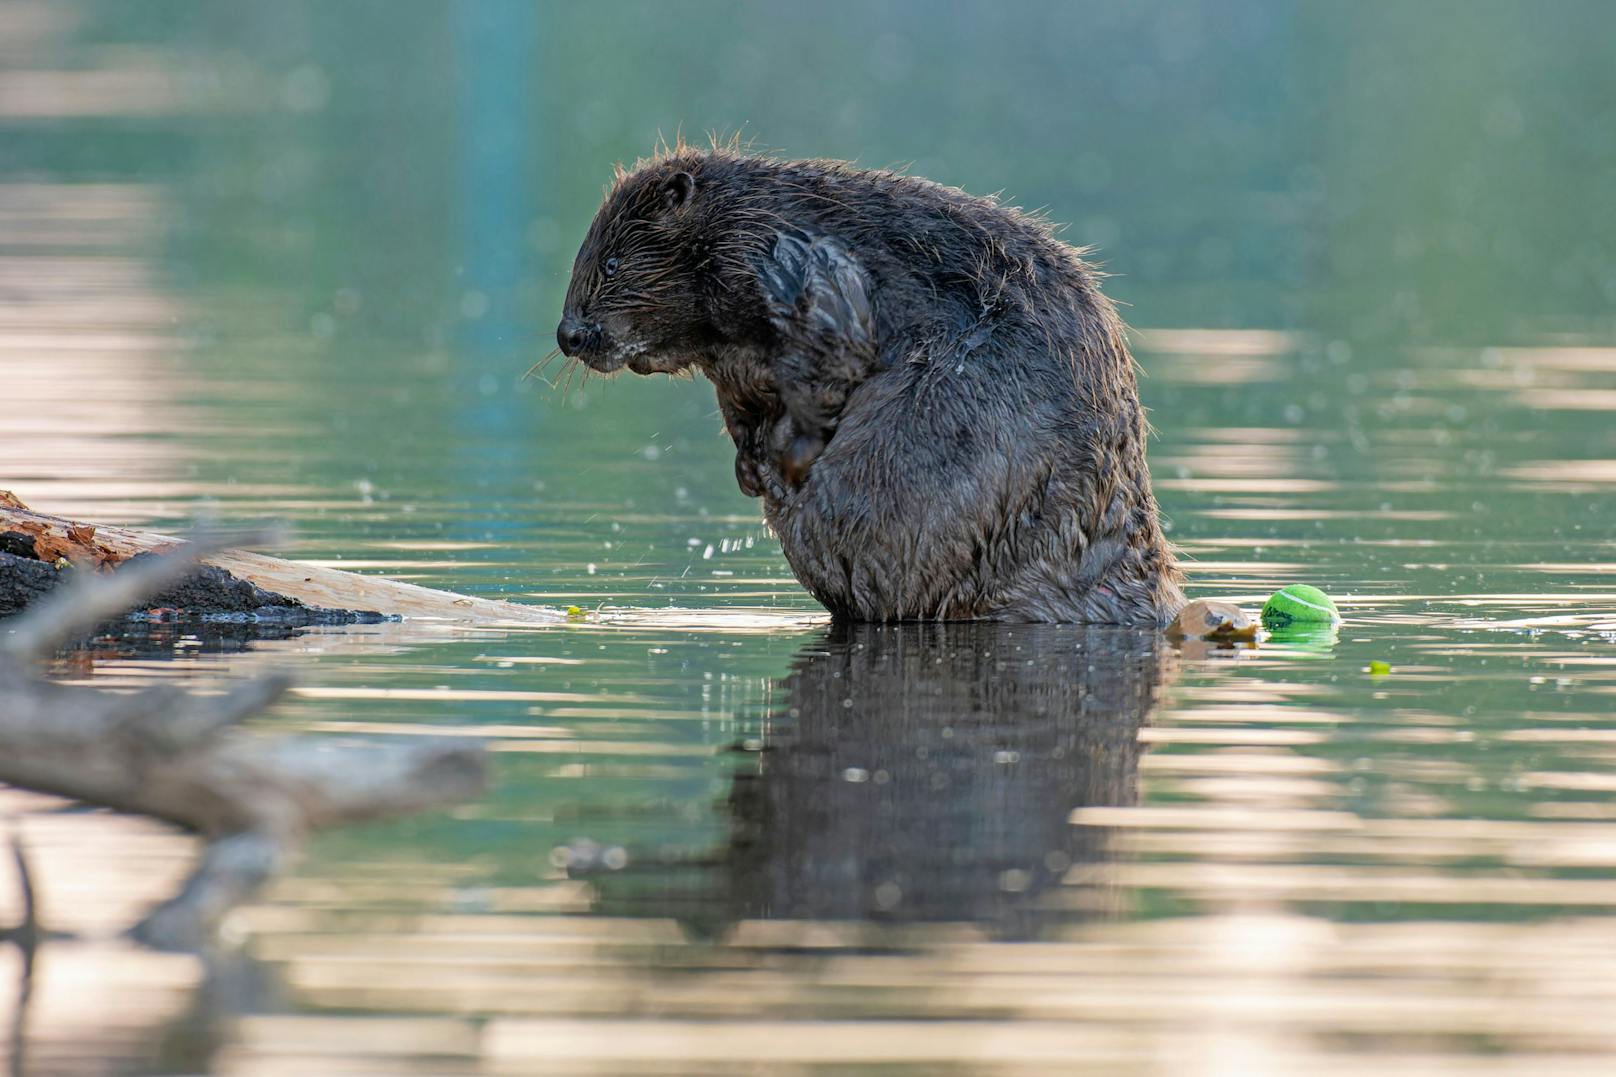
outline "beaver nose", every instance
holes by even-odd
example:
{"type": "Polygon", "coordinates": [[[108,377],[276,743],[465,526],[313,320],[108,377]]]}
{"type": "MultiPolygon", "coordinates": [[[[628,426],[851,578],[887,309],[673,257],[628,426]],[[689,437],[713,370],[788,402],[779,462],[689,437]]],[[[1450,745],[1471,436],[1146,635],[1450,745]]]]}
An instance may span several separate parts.
{"type": "Polygon", "coordinates": [[[594,327],[573,316],[565,316],[557,328],[557,341],[563,354],[570,357],[576,355],[586,348],[594,333],[594,327]]]}

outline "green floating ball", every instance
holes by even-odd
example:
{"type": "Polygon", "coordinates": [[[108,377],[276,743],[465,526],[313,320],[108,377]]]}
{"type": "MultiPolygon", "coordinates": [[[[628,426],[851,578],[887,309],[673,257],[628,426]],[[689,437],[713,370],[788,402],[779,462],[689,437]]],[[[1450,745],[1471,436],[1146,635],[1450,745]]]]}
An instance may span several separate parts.
{"type": "Polygon", "coordinates": [[[1268,599],[1261,612],[1262,624],[1270,631],[1303,624],[1332,625],[1341,622],[1341,616],[1334,602],[1322,591],[1309,585],[1295,584],[1283,588],[1268,599]]]}

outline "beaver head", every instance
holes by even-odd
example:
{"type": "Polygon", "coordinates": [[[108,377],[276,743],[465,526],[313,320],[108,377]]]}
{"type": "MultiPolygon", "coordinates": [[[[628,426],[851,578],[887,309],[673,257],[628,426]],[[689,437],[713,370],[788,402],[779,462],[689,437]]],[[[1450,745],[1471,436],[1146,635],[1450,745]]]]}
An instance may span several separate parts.
{"type": "Polygon", "coordinates": [[[722,162],[711,154],[684,152],[642,162],[633,171],[618,170],[616,182],[595,217],[575,261],[557,337],[562,352],[603,373],[626,367],[638,374],[682,371],[724,344],[739,343],[735,336],[758,319],[757,285],[741,263],[752,244],[731,225],[725,176],[716,174],[722,162]]]}

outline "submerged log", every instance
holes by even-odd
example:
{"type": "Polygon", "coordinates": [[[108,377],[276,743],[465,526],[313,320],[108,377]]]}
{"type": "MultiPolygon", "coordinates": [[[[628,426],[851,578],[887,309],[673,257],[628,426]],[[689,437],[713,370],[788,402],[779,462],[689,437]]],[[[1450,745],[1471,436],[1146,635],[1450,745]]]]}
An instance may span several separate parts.
{"type": "Polygon", "coordinates": [[[464,741],[394,744],[381,742],[337,743],[318,736],[267,737],[237,730],[237,723],[274,703],[289,687],[290,679],[278,673],[247,680],[222,693],[203,695],[164,685],[130,693],[53,683],[38,675],[37,663],[57,647],[144,595],[171,585],[192,568],[191,557],[217,555],[217,543],[198,542],[175,553],[145,558],[107,575],[84,571],[21,616],[6,620],[0,644],[0,782],[169,821],[209,840],[197,870],[178,896],[159,907],[136,928],[137,936],[157,946],[189,948],[206,943],[223,914],[253,893],[291,857],[311,830],[349,822],[408,813],[467,799],[483,788],[482,746],[464,741]]]}
{"type": "MultiPolygon", "coordinates": [[[[295,603],[316,614],[314,623],[338,618],[321,618],[318,614],[373,614],[388,617],[443,620],[481,624],[554,624],[566,620],[562,613],[541,607],[468,596],[374,576],[367,576],[236,549],[221,549],[202,557],[200,562],[228,575],[213,581],[212,593],[229,595],[238,583],[260,592],[242,608],[232,607],[225,612],[248,614],[257,609],[289,608],[295,603]]],[[[106,571],[142,554],[175,551],[183,542],[178,537],[158,533],[87,524],[31,511],[7,491],[0,491],[0,577],[10,585],[0,591],[0,613],[5,612],[7,594],[31,602],[51,586],[37,566],[53,569],[67,564],[75,570],[106,571]]]]}

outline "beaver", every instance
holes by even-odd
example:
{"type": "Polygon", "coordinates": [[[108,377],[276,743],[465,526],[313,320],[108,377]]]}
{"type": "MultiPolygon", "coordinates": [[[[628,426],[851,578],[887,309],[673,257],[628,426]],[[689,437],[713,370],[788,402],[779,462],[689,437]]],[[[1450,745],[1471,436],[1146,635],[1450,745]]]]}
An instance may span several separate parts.
{"type": "Polygon", "coordinates": [[[714,386],[742,492],[762,499],[764,516],[799,580],[838,619],[877,621],[971,619],[1165,625],[1182,606],[1181,576],[1160,526],[1145,459],[1148,428],[1120,318],[1099,287],[1100,274],[1041,217],[914,176],[825,160],[785,160],[728,147],[696,149],[680,144],[618,172],[577,254],[556,339],[563,353],[600,372],[701,372],[714,386]]]}

